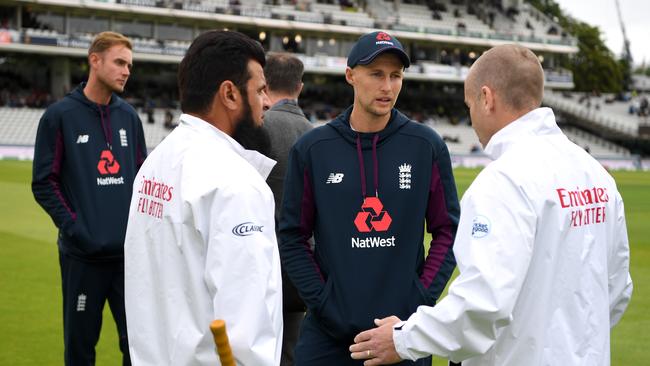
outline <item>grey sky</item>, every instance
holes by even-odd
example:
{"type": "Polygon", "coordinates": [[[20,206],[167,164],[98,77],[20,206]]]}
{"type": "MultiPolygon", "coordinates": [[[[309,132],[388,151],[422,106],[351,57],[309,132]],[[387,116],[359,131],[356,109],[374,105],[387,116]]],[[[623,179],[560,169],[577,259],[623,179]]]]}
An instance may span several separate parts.
{"type": "MultiPolygon", "coordinates": [[[[615,0],[555,0],[560,6],[564,12],[591,25],[600,27],[604,40],[609,48],[619,58],[623,48],[623,38],[616,10],[615,0]]],[[[635,64],[639,65],[645,60],[646,66],[650,66],[650,0],[620,0],[621,11],[635,64]]]]}

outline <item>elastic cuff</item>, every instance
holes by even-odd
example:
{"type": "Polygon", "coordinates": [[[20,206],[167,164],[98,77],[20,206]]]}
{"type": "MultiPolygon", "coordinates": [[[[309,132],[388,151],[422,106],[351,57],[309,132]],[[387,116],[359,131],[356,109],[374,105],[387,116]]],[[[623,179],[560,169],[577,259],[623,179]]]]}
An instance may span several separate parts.
{"type": "Polygon", "coordinates": [[[406,339],[406,332],[403,328],[406,323],[405,321],[401,321],[393,325],[393,340],[396,352],[397,352],[401,359],[406,360],[410,360],[414,361],[418,358],[412,358],[410,354],[407,351],[407,346],[405,345],[406,339]]]}

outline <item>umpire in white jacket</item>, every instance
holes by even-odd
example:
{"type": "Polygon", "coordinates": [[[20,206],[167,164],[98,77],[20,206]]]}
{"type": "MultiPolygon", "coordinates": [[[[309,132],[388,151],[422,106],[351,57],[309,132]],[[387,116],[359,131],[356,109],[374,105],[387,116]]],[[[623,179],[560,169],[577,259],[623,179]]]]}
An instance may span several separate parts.
{"type": "Polygon", "coordinates": [[[224,319],[233,353],[238,365],[263,366],[279,365],[282,339],[282,298],[280,263],[274,228],[274,197],[265,181],[275,162],[255,150],[268,151],[268,137],[262,128],[264,110],[270,106],[263,71],[265,56],[262,47],[255,41],[240,33],[224,31],[209,31],[194,39],[179,67],[178,78],[182,112],[179,125],[148,157],[135,179],[125,245],[125,287],[127,324],[130,337],[130,349],[133,365],[219,365],[209,325],[213,319],[224,319]]]}
{"type": "Polygon", "coordinates": [[[350,348],[352,358],[367,359],[364,365],[388,364],[403,359],[416,359],[431,354],[447,357],[466,366],[576,365],[603,366],[610,364],[610,329],[619,321],[631,298],[632,282],[629,273],[629,250],[623,203],[613,179],[600,164],[561,132],[550,109],[540,107],[543,94],[544,74],[537,57],[529,50],[521,46],[505,45],[488,50],[472,66],[465,82],[465,102],[469,108],[472,124],[486,152],[494,161],[481,172],[465,194],[461,203],[461,216],[454,248],[460,275],[450,286],[449,294],[434,307],[421,306],[405,323],[394,317],[377,320],[378,328],[360,333],[350,348]]]}

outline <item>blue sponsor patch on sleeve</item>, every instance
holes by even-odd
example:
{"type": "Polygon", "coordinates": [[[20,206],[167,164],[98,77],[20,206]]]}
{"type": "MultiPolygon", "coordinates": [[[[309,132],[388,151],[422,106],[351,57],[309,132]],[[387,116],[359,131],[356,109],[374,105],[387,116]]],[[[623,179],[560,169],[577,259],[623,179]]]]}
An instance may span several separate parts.
{"type": "Polygon", "coordinates": [[[490,233],[491,225],[489,219],[483,216],[479,215],[473,219],[472,224],[472,228],[471,237],[478,239],[485,237],[490,233]]]}

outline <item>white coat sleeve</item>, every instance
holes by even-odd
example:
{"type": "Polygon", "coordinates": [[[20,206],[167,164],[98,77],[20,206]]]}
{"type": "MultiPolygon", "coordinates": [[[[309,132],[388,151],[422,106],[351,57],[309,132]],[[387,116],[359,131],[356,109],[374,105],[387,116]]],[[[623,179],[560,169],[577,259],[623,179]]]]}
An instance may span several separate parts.
{"type": "Polygon", "coordinates": [[[225,319],[227,333],[237,365],[253,366],[278,365],[280,356],[279,352],[282,336],[281,305],[281,281],[279,271],[279,256],[274,227],[274,209],[273,196],[268,192],[264,192],[252,184],[243,183],[221,189],[216,193],[210,206],[209,243],[208,241],[204,279],[213,300],[214,319],[225,319]]]}
{"type": "Polygon", "coordinates": [[[629,257],[630,253],[624,209],[624,205],[620,195],[617,191],[616,196],[616,229],[612,236],[612,240],[608,262],[608,268],[609,280],[608,287],[609,291],[610,327],[614,327],[619,322],[631,299],[633,287],[632,280],[629,271],[629,257]]]}
{"type": "Polygon", "coordinates": [[[536,217],[534,209],[524,191],[506,176],[493,170],[484,170],[464,195],[461,205],[461,216],[454,246],[454,251],[460,273],[450,286],[448,295],[433,307],[421,306],[406,322],[394,328],[393,337],[397,353],[404,359],[414,360],[432,354],[447,358],[457,362],[487,352],[496,340],[498,328],[508,325],[512,319],[512,311],[520,293],[531,259],[536,228],[536,217]]]}

